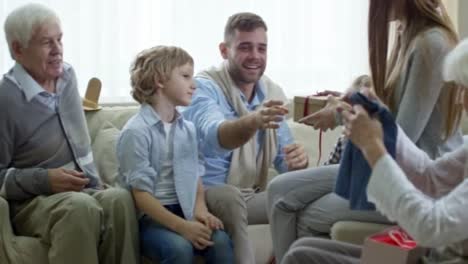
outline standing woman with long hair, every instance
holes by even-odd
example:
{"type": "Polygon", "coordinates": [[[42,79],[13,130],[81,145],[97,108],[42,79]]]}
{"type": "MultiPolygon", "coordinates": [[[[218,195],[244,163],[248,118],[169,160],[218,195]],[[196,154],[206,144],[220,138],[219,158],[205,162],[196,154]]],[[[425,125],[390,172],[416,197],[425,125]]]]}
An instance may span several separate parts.
{"type": "MultiPolygon", "coordinates": [[[[401,156],[396,158],[404,161],[400,165],[388,154],[383,142],[383,135],[382,126],[378,120],[371,118],[361,106],[355,106],[353,111],[344,110],[343,114],[345,126],[344,134],[360,149],[373,170],[367,189],[368,197],[382,213],[395,220],[422,246],[432,248],[427,255],[423,257],[423,263],[452,264],[462,264],[468,262],[468,209],[468,145],[461,146],[454,151],[447,153],[435,160],[431,160],[425,152],[416,148],[404,134],[398,136],[398,146],[402,147],[401,156]],[[449,174],[450,180],[446,181],[449,174]]],[[[314,238],[302,238],[293,244],[283,259],[282,264],[316,263],[321,264],[339,263],[344,264],[360,264],[361,246],[326,239],[314,238]]],[[[447,56],[444,71],[444,79],[454,85],[461,85],[465,90],[463,99],[465,111],[468,112],[468,38],[460,44],[447,56]]],[[[392,262],[390,255],[386,262],[392,262]]]]}
{"type": "Polygon", "coordinates": [[[458,43],[458,37],[440,0],[409,0],[379,1],[371,0],[369,16],[369,57],[373,83],[376,94],[390,109],[394,114],[396,121],[413,142],[431,157],[435,158],[459,146],[461,137],[458,127],[462,112],[462,104],[456,101],[461,90],[452,84],[444,83],[442,79],[442,63],[445,56],[458,43]],[[387,61],[387,57],[389,44],[390,22],[396,20],[396,41],[387,61]]]}
{"type": "MultiPolygon", "coordinates": [[[[390,1],[370,0],[369,13],[369,54],[371,73],[375,92],[384,104],[388,105],[397,122],[412,141],[433,159],[464,144],[459,127],[462,105],[457,101],[460,91],[457,86],[444,83],[442,76],[443,59],[459,41],[443,5],[440,0],[396,0],[390,1]],[[393,20],[399,26],[393,27],[389,25],[393,20]],[[394,43],[390,43],[390,36],[394,36],[394,43]],[[390,45],[392,49],[388,52],[390,45]]],[[[276,260],[280,262],[289,247],[298,237],[309,236],[321,236],[329,234],[333,224],[342,220],[385,223],[390,222],[376,211],[353,211],[349,209],[349,202],[332,192],[340,165],[331,165],[287,173],[274,178],[268,188],[268,205],[273,243],[276,260]]]]}

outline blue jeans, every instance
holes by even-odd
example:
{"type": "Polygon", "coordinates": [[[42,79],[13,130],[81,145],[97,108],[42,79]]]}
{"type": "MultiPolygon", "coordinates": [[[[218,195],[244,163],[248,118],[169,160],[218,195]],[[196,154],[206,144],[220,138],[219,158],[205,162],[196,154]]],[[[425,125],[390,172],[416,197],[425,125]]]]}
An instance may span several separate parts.
{"type": "MultiPolygon", "coordinates": [[[[220,230],[213,231],[212,238],[214,245],[202,250],[198,250],[194,248],[190,241],[179,234],[169,229],[154,221],[149,216],[145,216],[139,220],[140,243],[142,254],[153,261],[158,261],[162,264],[176,263],[177,264],[192,264],[195,255],[200,255],[204,256],[206,263],[220,263],[227,264],[234,263],[233,246],[230,238],[224,231],[220,230]]],[[[164,207],[173,213],[183,218],[183,214],[179,205],[170,205],[164,207]]]]}

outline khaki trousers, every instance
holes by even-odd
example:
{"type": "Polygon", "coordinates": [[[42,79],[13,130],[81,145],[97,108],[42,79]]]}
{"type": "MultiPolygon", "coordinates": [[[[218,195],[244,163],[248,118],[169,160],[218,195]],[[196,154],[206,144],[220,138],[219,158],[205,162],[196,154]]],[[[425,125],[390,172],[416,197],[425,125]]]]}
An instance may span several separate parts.
{"type": "Polygon", "coordinates": [[[255,259],[253,247],[248,235],[247,224],[268,224],[268,219],[266,209],[266,193],[257,193],[246,203],[239,189],[231,185],[222,185],[208,188],[205,192],[205,198],[209,211],[219,218],[223,222],[226,232],[230,235],[234,245],[234,250],[235,262],[239,264],[255,264],[255,259]]]}
{"type": "Polygon", "coordinates": [[[67,192],[46,196],[38,196],[28,201],[13,206],[13,217],[12,222],[17,235],[35,237],[48,248],[48,260],[50,264],[67,263],[71,264],[124,263],[139,263],[137,220],[132,198],[129,192],[120,188],[111,188],[102,191],[88,189],[83,192],[67,192]]]}

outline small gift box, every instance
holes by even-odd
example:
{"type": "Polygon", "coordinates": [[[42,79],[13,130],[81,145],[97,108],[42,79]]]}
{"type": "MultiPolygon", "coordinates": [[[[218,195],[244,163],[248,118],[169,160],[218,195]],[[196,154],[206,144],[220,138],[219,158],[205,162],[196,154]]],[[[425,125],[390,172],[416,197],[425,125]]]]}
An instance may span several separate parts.
{"type": "Polygon", "coordinates": [[[318,111],[324,107],[327,103],[327,96],[295,96],[294,99],[294,116],[293,121],[297,121],[306,116],[318,111]]]}
{"type": "Polygon", "coordinates": [[[395,226],[373,235],[369,236],[365,241],[361,257],[361,264],[418,264],[422,256],[426,253],[426,249],[418,246],[417,244],[402,228],[395,226]]]}

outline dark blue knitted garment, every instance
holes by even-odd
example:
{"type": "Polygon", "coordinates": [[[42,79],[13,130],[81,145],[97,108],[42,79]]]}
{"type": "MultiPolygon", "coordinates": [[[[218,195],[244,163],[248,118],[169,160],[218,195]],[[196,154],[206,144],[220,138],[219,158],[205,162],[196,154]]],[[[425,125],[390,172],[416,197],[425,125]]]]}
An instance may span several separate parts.
{"type": "MultiPolygon", "coordinates": [[[[371,172],[370,168],[362,153],[352,142],[348,140],[341,159],[339,171],[335,187],[335,192],[340,196],[350,201],[350,209],[357,210],[375,210],[375,206],[367,200],[366,190],[371,172]]],[[[353,93],[349,98],[352,105],[358,104],[363,106],[371,116],[380,120],[382,124],[384,133],[384,144],[389,154],[394,158],[396,150],[397,126],[391,113],[384,107],[377,102],[369,99],[361,93],[353,93]]]]}

